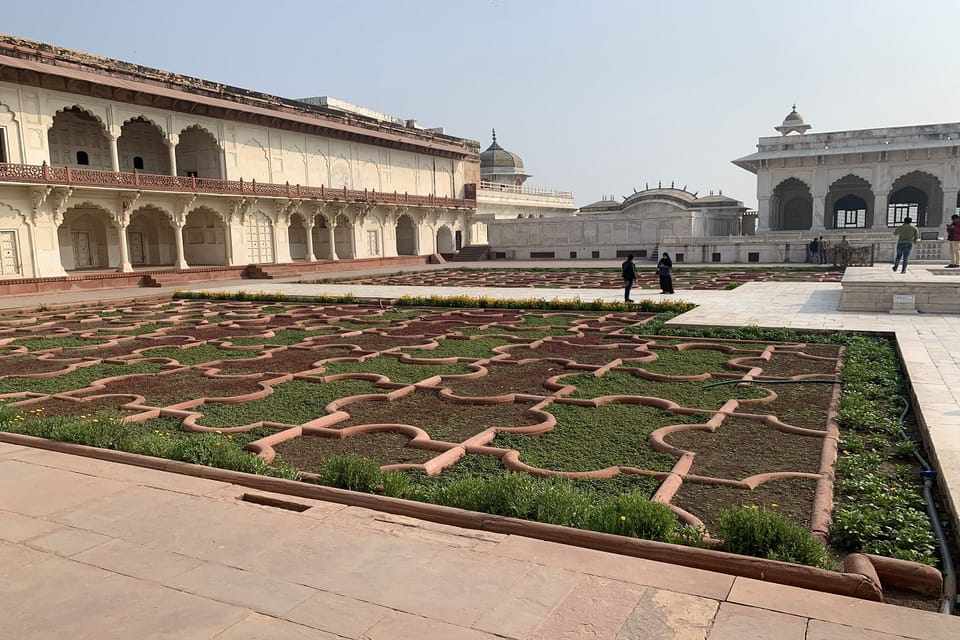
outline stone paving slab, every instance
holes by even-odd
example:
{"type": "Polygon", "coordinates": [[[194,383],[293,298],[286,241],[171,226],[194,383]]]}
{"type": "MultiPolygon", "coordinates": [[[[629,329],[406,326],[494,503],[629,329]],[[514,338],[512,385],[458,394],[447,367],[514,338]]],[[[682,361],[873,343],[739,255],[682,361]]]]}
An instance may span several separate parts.
{"type": "Polygon", "coordinates": [[[321,518],[240,501],[241,491],[223,489],[204,496],[140,485],[140,471],[116,463],[102,486],[92,474],[55,466],[61,456],[65,467],[78,466],[70,455],[57,453],[31,460],[11,460],[31,483],[18,488],[18,500],[0,492],[0,556],[0,598],[4,617],[1,638],[185,638],[212,639],[270,638],[439,639],[490,640],[573,639],[632,640],[658,638],[792,638],[798,629],[807,629],[810,638],[845,638],[871,640],[960,638],[960,619],[900,608],[512,536],[486,536],[471,547],[458,542],[477,533],[418,522],[342,505],[321,518]],[[33,498],[49,496],[70,486],[70,505],[58,511],[32,508],[33,498]]]}

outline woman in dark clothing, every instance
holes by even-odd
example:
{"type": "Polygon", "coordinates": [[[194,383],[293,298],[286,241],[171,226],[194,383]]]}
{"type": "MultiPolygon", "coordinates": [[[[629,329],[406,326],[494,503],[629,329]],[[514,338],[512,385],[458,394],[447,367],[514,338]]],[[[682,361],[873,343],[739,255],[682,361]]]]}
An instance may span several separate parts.
{"type": "Polygon", "coordinates": [[[659,281],[661,288],[661,294],[674,294],[672,278],[672,261],[668,253],[664,252],[660,260],[657,265],[657,273],[659,277],[659,281]]]}

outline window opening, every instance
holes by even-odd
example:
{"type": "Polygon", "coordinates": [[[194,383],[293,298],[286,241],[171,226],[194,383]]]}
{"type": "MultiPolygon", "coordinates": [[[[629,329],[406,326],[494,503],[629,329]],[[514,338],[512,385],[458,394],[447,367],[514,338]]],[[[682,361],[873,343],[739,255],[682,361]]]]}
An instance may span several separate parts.
{"type": "Polygon", "coordinates": [[[139,156],[135,156],[133,159],[133,168],[136,170],[144,170],[144,162],[143,158],[139,156]]]}
{"type": "Polygon", "coordinates": [[[78,151],[76,154],[76,163],[79,165],[89,165],[89,157],[86,151],[78,151]]]}

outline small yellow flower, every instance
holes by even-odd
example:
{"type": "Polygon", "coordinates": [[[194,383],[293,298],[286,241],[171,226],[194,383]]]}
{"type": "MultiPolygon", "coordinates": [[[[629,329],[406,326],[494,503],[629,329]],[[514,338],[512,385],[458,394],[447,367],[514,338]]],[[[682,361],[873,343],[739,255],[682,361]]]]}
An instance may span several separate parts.
{"type": "Polygon", "coordinates": [[[221,434],[222,432],[221,430],[217,429],[214,432],[217,434],[221,434]]]}
{"type": "Polygon", "coordinates": [[[226,437],[228,440],[232,440],[233,439],[233,435],[231,434],[227,434],[226,437]]]}
{"type": "Polygon", "coordinates": [[[94,419],[93,418],[92,422],[96,423],[100,421],[98,419],[94,419]]]}
{"type": "Polygon", "coordinates": [[[777,508],[779,506],[778,503],[771,503],[771,507],[773,508],[777,508]]]}
{"type": "Polygon", "coordinates": [[[222,442],[216,442],[215,445],[216,446],[218,447],[222,445],[222,442]]]}
{"type": "Polygon", "coordinates": [[[620,518],[621,521],[626,521],[626,516],[621,515],[620,518]]]}

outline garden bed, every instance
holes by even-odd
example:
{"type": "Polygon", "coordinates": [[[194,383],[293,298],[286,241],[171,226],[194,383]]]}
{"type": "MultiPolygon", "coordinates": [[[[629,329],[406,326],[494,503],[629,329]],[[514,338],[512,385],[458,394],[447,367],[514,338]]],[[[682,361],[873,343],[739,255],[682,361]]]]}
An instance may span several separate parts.
{"type": "MultiPolygon", "coordinates": [[[[773,510],[810,531],[827,532],[836,451],[839,386],[808,381],[810,377],[832,381],[840,369],[840,347],[796,341],[659,336],[661,318],[645,312],[603,311],[384,309],[373,305],[179,301],[162,308],[137,309],[136,321],[160,327],[153,332],[95,350],[74,348],[80,340],[75,320],[42,314],[34,320],[43,326],[24,347],[44,347],[44,354],[13,352],[0,358],[0,393],[8,397],[7,430],[49,435],[36,415],[89,416],[97,409],[115,409],[131,397],[142,396],[141,412],[126,419],[137,446],[153,456],[169,450],[206,464],[254,458],[242,448],[265,453],[251,469],[286,477],[299,471],[324,477],[325,465],[348,454],[371,458],[378,466],[411,468],[400,485],[408,498],[450,500],[442,492],[466,480],[490,487],[518,473],[593,504],[635,499],[668,505],[680,522],[716,538],[723,509],[744,506],[773,510]],[[150,443],[151,434],[177,441],[179,449],[150,443]],[[68,354],[87,358],[75,372],[65,368],[76,360],[58,360],[68,354]],[[749,373],[755,382],[708,387],[711,383],[740,380],[749,373]],[[492,328],[496,335],[463,335],[492,328]],[[85,399],[83,405],[50,393],[85,399]],[[24,377],[40,370],[50,377],[24,377]]],[[[96,442],[127,442],[127,433],[98,434],[96,442]]]]}

